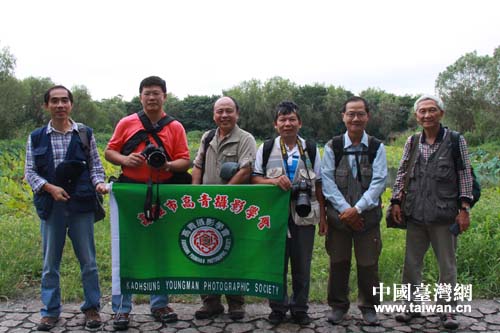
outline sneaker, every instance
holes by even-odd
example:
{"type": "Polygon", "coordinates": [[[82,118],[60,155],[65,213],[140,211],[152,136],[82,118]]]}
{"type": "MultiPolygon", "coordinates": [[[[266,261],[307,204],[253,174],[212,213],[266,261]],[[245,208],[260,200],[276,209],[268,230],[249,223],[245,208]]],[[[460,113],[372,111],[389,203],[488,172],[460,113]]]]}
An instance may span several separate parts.
{"type": "Polygon", "coordinates": [[[233,305],[229,305],[228,311],[230,319],[235,320],[240,320],[244,318],[245,312],[243,305],[237,304],[231,304],[233,305]]]}
{"type": "Polygon", "coordinates": [[[412,318],[419,317],[422,315],[420,313],[412,312],[404,312],[396,314],[395,319],[395,320],[399,322],[406,323],[410,322],[412,318]]]}
{"type": "Polygon", "coordinates": [[[327,316],[327,321],[331,323],[336,325],[341,323],[344,319],[347,312],[347,311],[340,309],[333,309],[327,316]]]}
{"type": "Polygon", "coordinates": [[[305,311],[297,311],[293,313],[292,314],[292,318],[294,321],[296,323],[300,325],[308,325],[311,323],[311,319],[305,311]]]}
{"type": "Polygon", "coordinates": [[[284,321],[286,317],[286,314],[282,312],[274,310],[273,310],[268,317],[268,320],[271,324],[276,325],[277,325],[284,321]]]}
{"type": "Polygon", "coordinates": [[[42,317],[38,325],[37,326],[37,330],[40,331],[48,331],[55,327],[56,323],[58,320],[58,318],[56,317],[42,317]]]}
{"type": "Polygon", "coordinates": [[[177,315],[172,308],[171,308],[167,306],[160,308],[153,310],[152,309],[152,314],[156,321],[159,321],[165,323],[169,323],[174,322],[178,320],[178,316],[177,315]]]}
{"type": "Polygon", "coordinates": [[[380,323],[376,313],[374,310],[365,310],[362,314],[363,320],[365,325],[374,326],[379,325],[379,323],[380,323]]]}
{"type": "Polygon", "coordinates": [[[222,304],[218,304],[215,306],[210,306],[206,304],[205,303],[202,307],[195,312],[195,318],[200,320],[204,319],[208,319],[218,315],[224,313],[224,308],[222,304]]]}
{"type": "Polygon", "coordinates": [[[83,312],[85,316],[85,326],[86,328],[91,330],[100,328],[102,325],[102,321],[100,316],[98,312],[95,308],[91,308],[89,309],[83,311],[83,312]]]}
{"type": "Polygon", "coordinates": [[[129,313],[115,313],[113,316],[113,328],[118,331],[125,330],[127,330],[129,325],[129,313]]]}
{"type": "Polygon", "coordinates": [[[441,320],[443,324],[444,328],[453,330],[458,328],[459,326],[459,324],[455,317],[455,315],[450,313],[446,313],[441,315],[441,320]]]}

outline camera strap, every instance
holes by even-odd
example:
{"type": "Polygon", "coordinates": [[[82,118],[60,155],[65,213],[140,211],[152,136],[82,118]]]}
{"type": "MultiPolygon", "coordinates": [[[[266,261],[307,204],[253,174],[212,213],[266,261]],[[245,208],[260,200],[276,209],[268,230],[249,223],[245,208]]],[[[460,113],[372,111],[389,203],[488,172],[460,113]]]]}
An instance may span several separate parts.
{"type": "MultiPolygon", "coordinates": [[[[303,161],[309,181],[311,181],[311,178],[309,173],[309,169],[307,165],[306,153],[304,151],[302,144],[298,138],[296,143],[299,151],[300,159],[303,161]]],[[[280,144],[281,152],[284,163],[287,170],[287,175],[289,174],[288,157],[288,153],[287,153],[285,145],[282,138],[280,138],[280,144]]],[[[297,165],[297,170],[299,166],[300,165],[297,165]]],[[[293,181],[293,179],[290,180],[293,181]]]]}
{"type": "Polygon", "coordinates": [[[172,161],[172,160],[164,146],[162,141],[159,137],[157,133],[159,131],[167,124],[174,120],[174,118],[170,116],[167,116],[160,119],[156,125],[153,125],[150,120],[147,116],[144,111],[141,111],[137,114],[140,120],[147,133],[151,134],[156,142],[158,146],[162,148],[166,157],[167,161],[172,161]]]}
{"type": "Polygon", "coordinates": [[[160,215],[160,204],[159,183],[157,179],[156,186],[156,198],[155,207],[153,210],[153,189],[152,172],[150,175],[147,185],[147,189],[146,196],[144,204],[144,213],[146,220],[151,221],[155,221],[159,219],[160,215]]]}

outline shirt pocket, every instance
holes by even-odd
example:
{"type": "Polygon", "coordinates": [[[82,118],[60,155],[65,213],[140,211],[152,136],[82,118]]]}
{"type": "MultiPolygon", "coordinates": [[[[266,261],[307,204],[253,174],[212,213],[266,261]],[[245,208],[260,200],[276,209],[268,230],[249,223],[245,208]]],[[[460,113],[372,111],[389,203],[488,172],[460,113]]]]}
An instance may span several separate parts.
{"type": "Polygon", "coordinates": [[[222,162],[238,162],[238,158],[236,149],[227,149],[229,150],[225,150],[222,154],[222,162]]]}

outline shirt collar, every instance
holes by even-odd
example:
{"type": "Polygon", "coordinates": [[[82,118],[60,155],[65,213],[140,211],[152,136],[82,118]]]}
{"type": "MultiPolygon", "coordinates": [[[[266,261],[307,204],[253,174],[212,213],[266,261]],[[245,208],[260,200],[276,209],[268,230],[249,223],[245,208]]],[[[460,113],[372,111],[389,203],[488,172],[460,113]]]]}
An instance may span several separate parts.
{"type": "MultiPolygon", "coordinates": [[[[445,127],[442,126],[442,124],[440,124],[440,128],[437,136],[436,139],[435,143],[444,141],[443,140],[443,139],[445,132],[445,127]]],[[[421,139],[421,143],[425,143],[426,138],[425,133],[426,132],[422,131],[421,139]]]]}
{"type": "MultiPolygon", "coordinates": [[[[236,124],[234,128],[227,134],[224,136],[222,140],[230,138],[234,132],[235,133],[238,129],[239,131],[239,128],[237,124],[236,124]]],[[[219,138],[219,134],[220,130],[218,127],[216,130],[216,137],[219,138]]]]}
{"type": "MultiPolygon", "coordinates": [[[[47,126],[47,133],[49,134],[52,132],[63,133],[55,129],[52,125],[52,120],[50,120],[47,126]]],[[[78,126],[76,122],[74,122],[70,117],[69,121],[70,121],[72,126],[70,131],[67,132],[73,131],[77,131],[78,133],[78,126]]],[[[64,132],[63,134],[65,134],[64,132]]]]}
{"type": "MultiPolygon", "coordinates": [[[[299,149],[296,143],[294,146],[295,147],[289,148],[288,145],[285,145],[285,147],[288,152],[292,152],[299,149]]],[[[304,140],[301,136],[297,135],[297,138],[302,145],[303,149],[305,149],[305,138],[304,140]]],[[[278,146],[280,145],[280,140],[281,136],[279,136],[275,139],[275,141],[278,146]]]]}
{"type": "MultiPolygon", "coordinates": [[[[349,137],[347,130],[344,135],[344,149],[348,148],[352,146],[352,142],[350,138],[349,137]]],[[[368,136],[365,130],[363,133],[363,135],[361,141],[361,143],[368,147],[368,136]]]]}

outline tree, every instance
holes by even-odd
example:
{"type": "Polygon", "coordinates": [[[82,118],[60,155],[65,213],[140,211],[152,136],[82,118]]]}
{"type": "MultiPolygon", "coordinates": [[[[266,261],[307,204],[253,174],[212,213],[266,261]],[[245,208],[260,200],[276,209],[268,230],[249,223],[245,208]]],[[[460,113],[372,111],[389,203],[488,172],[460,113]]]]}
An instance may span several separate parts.
{"type": "Polygon", "coordinates": [[[458,59],[454,64],[447,67],[446,70],[440,73],[436,81],[436,88],[445,103],[445,122],[461,132],[471,132],[475,130],[477,122],[488,107],[488,97],[489,82],[491,78],[489,64],[491,59],[488,55],[479,57],[475,51],[466,54],[458,59]]]}
{"type": "Polygon", "coordinates": [[[23,101],[23,112],[22,117],[26,123],[30,124],[30,127],[37,127],[42,126],[50,120],[50,115],[43,109],[44,99],[44,95],[47,90],[54,85],[54,84],[50,78],[43,78],[29,77],[21,81],[24,90],[23,92],[24,96],[23,101]]]}
{"type": "Polygon", "coordinates": [[[71,88],[74,100],[73,103],[72,118],[76,121],[84,123],[89,126],[93,128],[100,128],[99,118],[97,116],[97,108],[96,104],[92,99],[90,94],[88,90],[85,86],[81,85],[79,86],[75,86],[71,88]]]}
{"type": "Polygon", "coordinates": [[[224,96],[230,96],[236,99],[240,107],[240,116],[239,125],[244,129],[250,132],[255,136],[263,138],[268,137],[273,134],[272,119],[265,104],[262,88],[262,84],[260,80],[253,79],[251,80],[242,82],[237,86],[223,92],[224,96]]]}
{"type": "Polygon", "coordinates": [[[0,81],[6,79],[10,77],[14,77],[14,71],[16,63],[16,59],[13,54],[10,53],[10,49],[7,47],[3,47],[0,52],[0,81]]]}
{"type": "Polygon", "coordinates": [[[187,131],[198,130],[204,131],[215,127],[213,120],[213,105],[219,96],[214,95],[212,96],[188,96],[181,101],[177,107],[177,111],[171,112],[172,115],[179,119],[187,131]]]}
{"type": "Polygon", "coordinates": [[[324,86],[317,84],[313,85],[305,85],[298,88],[297,94],[294,100],[298,106],[302,122],[301,135],[308,139],[313,139],[318,141],[318,139],[327,137],[328,129],[324,124],[327,102],[328,91],[324,86]]]}
{"type": "Polygon", "coordinates": [[[22,101],[24,96],[22,87],[20,83],[15,77],[8,76],[0,80],[0,139],[8,139],[18,137],[26,134],[22,121],[22,116],[23,105],[22,101]]]}
{"type": "Polygon", "coordinates": [[[112,132],[114,128],[118,122],[121,118],[127,115],[127,110],[126,106],[127,102],[123,101],[123,97],[119,95],[109,99],[103,99],[99,102],[96,102],[97,112],[99,120],[99,124],[98,127],[94,127],[94,130],[107,133],[112,132]]]}

